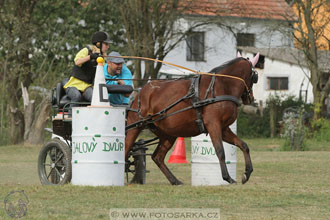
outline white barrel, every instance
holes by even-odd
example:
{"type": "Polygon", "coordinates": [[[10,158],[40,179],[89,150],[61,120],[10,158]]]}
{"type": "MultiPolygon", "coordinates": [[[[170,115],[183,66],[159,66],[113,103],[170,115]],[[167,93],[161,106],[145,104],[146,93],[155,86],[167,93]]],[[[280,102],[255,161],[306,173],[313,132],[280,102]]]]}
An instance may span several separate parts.
{"type": "Polygon", "coordinates": [[[124,186],[124,177],[125,161],[124,157],[125,143],[125,108],[119,107],[73,107],[72,124],[72,185],[79,185],[104,186],[124,186]]]}
{"type": "MultiPolygon", "coordinates": [[[[222,177],[219,161],[212,143],[211,139],[209,135],[202,134],[191,138],[191,154],[192,184],[193,186],[208,185],[224,185],[229,183],[223,180],[222,177]]],[[[227,168],[230,176],[236,181],[236,146],[223,142],[225,152],[226,162],[227,168]]],[[[230,127],[233,132],[236,133],[236,120],[230,127]]]]}

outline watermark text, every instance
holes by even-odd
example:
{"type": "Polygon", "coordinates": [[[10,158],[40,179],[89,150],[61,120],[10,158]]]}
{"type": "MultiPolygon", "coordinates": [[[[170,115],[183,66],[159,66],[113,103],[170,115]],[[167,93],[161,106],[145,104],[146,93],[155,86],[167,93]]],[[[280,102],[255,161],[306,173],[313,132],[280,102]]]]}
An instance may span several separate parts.
{"type": "Polygon", "coordinates": [[[111,208],[109,214],[110,216],[110,220],[117,220],[121,219],[128,220],[146,220],[144,219],[153,220],[182,220],[180,219],[189,220],[220,220],[220,209],[218,208],[187,208],[111,208]]]}

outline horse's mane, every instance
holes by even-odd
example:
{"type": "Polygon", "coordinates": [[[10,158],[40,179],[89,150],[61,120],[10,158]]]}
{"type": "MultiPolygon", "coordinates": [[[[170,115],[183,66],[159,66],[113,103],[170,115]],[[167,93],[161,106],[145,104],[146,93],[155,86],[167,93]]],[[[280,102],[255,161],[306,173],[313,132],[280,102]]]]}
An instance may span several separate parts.
{"type": "Polygon", "coordinates": [[[211,73],[217,73],[231,65],[243,59],[246,59],[242,57],[237,57],[239,58],[236,58],[226,62],[219,66],[214,68],[209,72],[211,73]]]}

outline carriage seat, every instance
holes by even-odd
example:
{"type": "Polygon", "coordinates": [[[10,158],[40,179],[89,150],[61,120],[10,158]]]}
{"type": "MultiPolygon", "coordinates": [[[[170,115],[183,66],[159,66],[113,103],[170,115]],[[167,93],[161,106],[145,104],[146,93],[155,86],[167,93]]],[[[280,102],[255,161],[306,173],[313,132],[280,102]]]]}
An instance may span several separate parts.
{"type": "MultiPolygon", "coordinates": [[[[67,104],[70,103],[71,100],[70,99],[67,95],[64,88],[63,87],[69,80],[68,78],[64,78],[61,82],[57,83],[55,90],[55,96],[52,101],[52,104],[57,106],[60,110],[61,109],[65,106],[69,107],[68,106],[67,104]]],[[[84,102],[85,105],[87,101],[83,100],[81,101],[84,102]]]]}
{"type": "Polygon", "coordinates": [[[61,81],[62,82],[57,83],[55,93],[56,91],[55,99],[56,99],[54,104],[58,106],[58,108],[63,108],[65,104],[66,104],[70,102],[70,98],[67,96],[65,91],[63,87],[68,81],[70,79],[66,78],[61,81]]]}
{"type": "MultiPolygon", "coordinates": [[[[67,95],[63,87],[69,80],[70,79],[66,78],[61,81],[62,82],[57,83],[55,90],[55,98],[53,93],[52,104],[57,106],[59,110],[60,109],[61,109],[71,101],[70,99],[67,95]]],[[[128,85],[104,85],[107,89],[109,93],[117,94],[119,93],[124,94],[128,94],[132,93],[133,89],[133,87],[128,85]]],[[[84,104],[86,104],[84,100],[83,99],[84,104]]],[[[126,106],[127,108],[127,104],[122,106],[126,106]]]]}
{"type": "MultiPolygon", "coordinates": [[[[52,102],[52,104],[57,106],[60,110],[61,109],[71,101],[69,97],[67,96],[64,88],[63,87],[68,81],[70,79],[66,78],[61,81],[62,82],[57,83],[57,85],[55,89],[55,97],[53,97],[52,102]]],[[[133,89],[133,87],[128,85],[104,85],[107,89],[109,93],[118,94],[118,93],[123,94],[128,94],[132,93],[133,89]]],[[[82,102],[87,102],[83,100],[82,102]]]]}

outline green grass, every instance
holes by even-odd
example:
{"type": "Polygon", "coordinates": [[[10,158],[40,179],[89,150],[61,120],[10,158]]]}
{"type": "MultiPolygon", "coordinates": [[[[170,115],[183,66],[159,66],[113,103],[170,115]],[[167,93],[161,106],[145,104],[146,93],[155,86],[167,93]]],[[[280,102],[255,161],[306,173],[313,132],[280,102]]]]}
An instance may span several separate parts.
{"type": "MultiPolygon", "coordinates": [[[[283,147],[285,140],[280,138],[253,138],[255,139],[247,138],[243,138],[244,141],[248,144],[249,148],[253,151],[280,151],[282,145],[283,147]]],[[[330,151],[330,143],[326,141],[316,141],[312,139],[306,139],[305,142],[307,150],[308,151],[330,151]]]]}
{"type": "MultiPolygon", "coordinates": [[[[330,191],[329,182],[330,152],[318,147],[314,149],[324,151],[311,151],[314,147],[312,142],[310,151],[300,152],[285,152],[279,151],[280,139],[245,139],[250,147],[254,171],[248,183],[243,186],[240,182],[240,177],[244,169],[244,160],[241,152],[237,150],[237,170],[238,184],[221,186],[191,186],[191,164],[168,164],[171,170],[186,185],[182,186],[171,186],[164,176],[148,156],[147,161],[147,168],[151,171],[147,175],[147,185],[130,185],[122,187],[85,187],[68,184],[63,186],[42,186],[37,175],[37,158],[41,146],[6,146],[0,147],[0,198],[2,202],[10,192],[16,190],[24,190],[29,199],[27,216],[21,219],[109,219],[109,208],[221,208],[221,219],[330,219],[330,191]]],[[[185,139],[187,160],[191,160],[189,138],[185,139]]],[[[0,219],[11,219],[4,210],[3,201],[0,210],[0,219]]]]}

